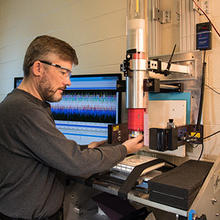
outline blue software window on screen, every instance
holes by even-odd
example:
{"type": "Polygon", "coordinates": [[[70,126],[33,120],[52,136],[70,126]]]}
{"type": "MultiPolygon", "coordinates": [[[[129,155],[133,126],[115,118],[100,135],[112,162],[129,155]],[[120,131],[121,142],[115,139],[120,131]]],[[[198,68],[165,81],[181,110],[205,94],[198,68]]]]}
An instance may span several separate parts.
{"type": "MultiPolygon", "coordinates": [[[[120,123],[121,119],[121,93],[117,92],[117,81],[121,79],[121,74],[91,74],[87,75],[74,75],[70,77],[71,85],[64,91],[62,101],[51,103],[51,109],[57,128],[69,139],[73,140],[82,145],[87,144],[93,141],[100,141],[108,138],[108,125],[120,123]]],[[[18,86],[22,79],[16,77],[14,87],[18,86]]]]}

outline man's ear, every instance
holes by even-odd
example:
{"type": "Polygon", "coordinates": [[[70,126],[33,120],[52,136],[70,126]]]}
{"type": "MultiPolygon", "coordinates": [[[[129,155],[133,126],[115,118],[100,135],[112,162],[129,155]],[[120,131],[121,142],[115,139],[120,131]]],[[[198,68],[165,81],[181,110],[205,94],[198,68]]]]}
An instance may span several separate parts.
{"type": "Polygon", "coordinates": [[[35,61],[32,67],[32,71],[34,76],[41,76],[43,71],[43,66],[41,62],[39,61],[35,61]]]}

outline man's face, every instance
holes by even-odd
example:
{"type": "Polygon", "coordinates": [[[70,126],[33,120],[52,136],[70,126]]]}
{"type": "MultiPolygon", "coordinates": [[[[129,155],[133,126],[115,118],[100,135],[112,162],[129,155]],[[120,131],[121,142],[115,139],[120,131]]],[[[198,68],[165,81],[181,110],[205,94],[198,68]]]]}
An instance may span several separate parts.
{"type": "Polygon", "coordinates": [[[44,67],[43,72],[41,78],[39,82],[39,93],[42,99],[42,100],[52,102],[57,102],[61,100],[62,99],[63,89],[64,91],[67,85],[68,87],[71,83],[69,77],[71,73],[67,70],[72,70],[72,63],[68,61],[64,61],[57,58],[53,59],[49,59],[42,60],[41,63],[42,63],[44,67]]]}

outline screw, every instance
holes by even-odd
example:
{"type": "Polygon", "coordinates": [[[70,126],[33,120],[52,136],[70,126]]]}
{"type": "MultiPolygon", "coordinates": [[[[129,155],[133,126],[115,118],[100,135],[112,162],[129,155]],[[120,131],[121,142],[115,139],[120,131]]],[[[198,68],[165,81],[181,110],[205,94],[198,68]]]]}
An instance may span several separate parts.
{"type": "Polygon", "coordinates": [[[213,199],[211,199],[212,204],[214,205],[217,201],[214,197],[213,199]]]}

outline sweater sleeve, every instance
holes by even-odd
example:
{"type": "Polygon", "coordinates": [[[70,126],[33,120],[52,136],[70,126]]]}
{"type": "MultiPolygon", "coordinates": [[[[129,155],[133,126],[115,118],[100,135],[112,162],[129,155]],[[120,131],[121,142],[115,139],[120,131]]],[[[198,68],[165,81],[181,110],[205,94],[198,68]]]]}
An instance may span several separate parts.
{"type": "Polygon", "coordinates": [[[58,130],[49,115],[39,109],[36,109],[24,115],[20,118],[16,135],[22,141],[24,146],[23,155],[34,158],[48,166],[52,167],[61,171],[68,175],[77,176],[85,176],[100,172],[107,170],[119,162],[124,159],[127,153],[126,147],[122,145],[110,146],[103,146],[91,149],[87,148],[83,150],[81,148],[75,141],[69,140],[58,130]]]}

